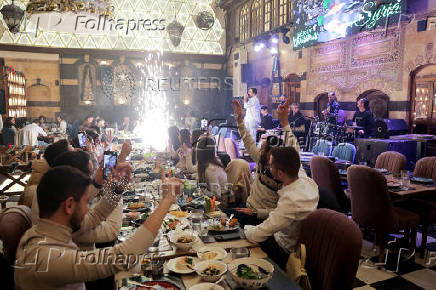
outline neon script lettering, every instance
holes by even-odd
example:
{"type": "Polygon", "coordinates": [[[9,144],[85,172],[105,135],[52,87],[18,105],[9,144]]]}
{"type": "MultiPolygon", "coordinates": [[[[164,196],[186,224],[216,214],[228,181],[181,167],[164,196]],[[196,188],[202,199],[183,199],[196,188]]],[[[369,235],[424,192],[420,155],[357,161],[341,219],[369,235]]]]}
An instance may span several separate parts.
{"type": "Polygon", "coordinates": [[[318,32],[311,28],[306,30],[298,32],[296,36],[294,38],[293,36],[294,49],[302,47],[303,45],[312,41],[317,41],[318,39],[318,32]]]}
{"type": "Polygon", "coordinates": [[[377,9],[375,9],[376,3],[375,1],[365,3],[362,9],[361,13],[359,17],[360,19],[354,24],[360,27],[364,27],[370,30],[376,27],[378,21],[384,18],[388,19],[388,17],[401,13],[402,6],[401,3],[404,0],[397,0],[395,3],[383,4],[377,9]]]}

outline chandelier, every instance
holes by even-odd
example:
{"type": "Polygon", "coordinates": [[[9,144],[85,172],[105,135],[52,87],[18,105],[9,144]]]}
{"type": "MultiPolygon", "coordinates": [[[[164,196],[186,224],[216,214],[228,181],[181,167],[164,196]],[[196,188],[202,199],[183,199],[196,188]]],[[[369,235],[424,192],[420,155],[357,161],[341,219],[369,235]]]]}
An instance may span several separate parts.
{"type": "Polygon", "coordinates": [[[114,8],[111,4],[111,0],[30,0],[26,7],[26,11],[28,14],[50,12],[69,12],[78,13],[82,12],[94,14],[110,16],[113,12],[114,8]]]}
{"type": "Polygon", "coordinates": [[[3,7],[0,11],[7,26],[10,31],[15,34],[15,33],[19,32],[20,28],[20,25],[24,16],[24,11],[18,6],[14,4],[14,0],[12,0],[12,4],[7,5],[3,6],[3,7]]]}

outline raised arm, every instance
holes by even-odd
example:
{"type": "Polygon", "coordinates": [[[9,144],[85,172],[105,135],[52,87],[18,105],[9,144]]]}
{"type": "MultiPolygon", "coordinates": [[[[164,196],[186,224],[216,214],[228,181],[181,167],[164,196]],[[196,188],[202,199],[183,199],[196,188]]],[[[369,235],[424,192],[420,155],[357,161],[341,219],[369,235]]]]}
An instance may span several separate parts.
{"type": "Polygon", "coordinates": [[[293,133],[290,127],[288,118],[290,113],[290,98],[288,98],[285,102],[284,104],[279,105],[277,110],[278,116],[279,119],[282,126],[282,128],[285,138],[284,142],[285,146],[290,147],[294,147],[299,153],[300,149],[297,139],[293,133]]]}
{"type": "Polygon", "coordinates": [[[242,116],[242,108],[240,104],[237,100],[233,100],[233,104],[232,105],[234,112],[235,117],[237,122],[239,133],[243,141],[244,145],[250,156],[256,163],[259,162],[260,158],[260,151],[258,147],[256,145],[255,141],[251,136],[245,126],[244,123],[242,116]]]}

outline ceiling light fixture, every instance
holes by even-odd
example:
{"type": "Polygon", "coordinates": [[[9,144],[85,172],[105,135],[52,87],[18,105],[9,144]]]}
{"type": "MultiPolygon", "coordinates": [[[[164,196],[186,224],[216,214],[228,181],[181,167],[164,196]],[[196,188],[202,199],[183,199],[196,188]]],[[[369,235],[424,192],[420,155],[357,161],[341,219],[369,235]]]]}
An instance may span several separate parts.
{"type": "Polygon", "coordinates": [[[14,4],[14,0],[12,0],[12,3],[8,5],[3,6],[3,7],[0,11],[3,16],[3,18],[10,32],[14,33],[14,34],[19,32],[20,30],[20,25],[23,19],[24,15],[24,10],[23,10],[18,6],[14,4]]]}

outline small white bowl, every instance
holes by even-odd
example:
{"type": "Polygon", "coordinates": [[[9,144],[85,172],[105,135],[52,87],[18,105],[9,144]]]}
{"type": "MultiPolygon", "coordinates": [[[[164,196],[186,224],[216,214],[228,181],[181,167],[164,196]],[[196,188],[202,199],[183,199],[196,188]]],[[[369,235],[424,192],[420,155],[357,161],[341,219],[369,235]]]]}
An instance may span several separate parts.
{"type": "Polygon", "coordinates": [[[194,233],[187,231],[183,231],[185,232],[173,232],[169,234],[170,240],[171,243],[175,245],[177,249],[183,250],[187,251],[188,250],[193,246],[197,239],[197,236],[193,234],[194,233]],[[176,241],[181,237],[188,237],[192,238],[192,242],[186,243],[181,243],[176,241]]]}
{"type": "Polygon", "coordinates": [[[227,265],[220,261],[207,260],[209,261],[203,261],[196,264],[195,267],[197,273],[201,278],[203,281],[210,282],[215,282],[219,280],[221,276],[227,272],[227,265]],[[220,274],[216,275],[205,275],[201,272],[210,266],[213,266],[217,268],[220,272],[220,274]]]}
{"type": "Polygon", "coordinates": [[[212,283],[199,283],[201,284],[197,284],[189,288],[189,290],[211,290],[209,289],[218,290],[224,290],[224,288],[219,285],[212,283]]]}
{"type": "Polygon", "coordinates": [[[214,247],[204,246],[206,247],[201,247],[197,252],[197,256],[202,260],[222,260],[226,258],[227,257],[227,253],[225,249],[218,247],[214,247]],[[211,259],[207,259],[203,257],[203,254],[206,252],[216,252],[217,254],[217,256],[211,259]]]}

